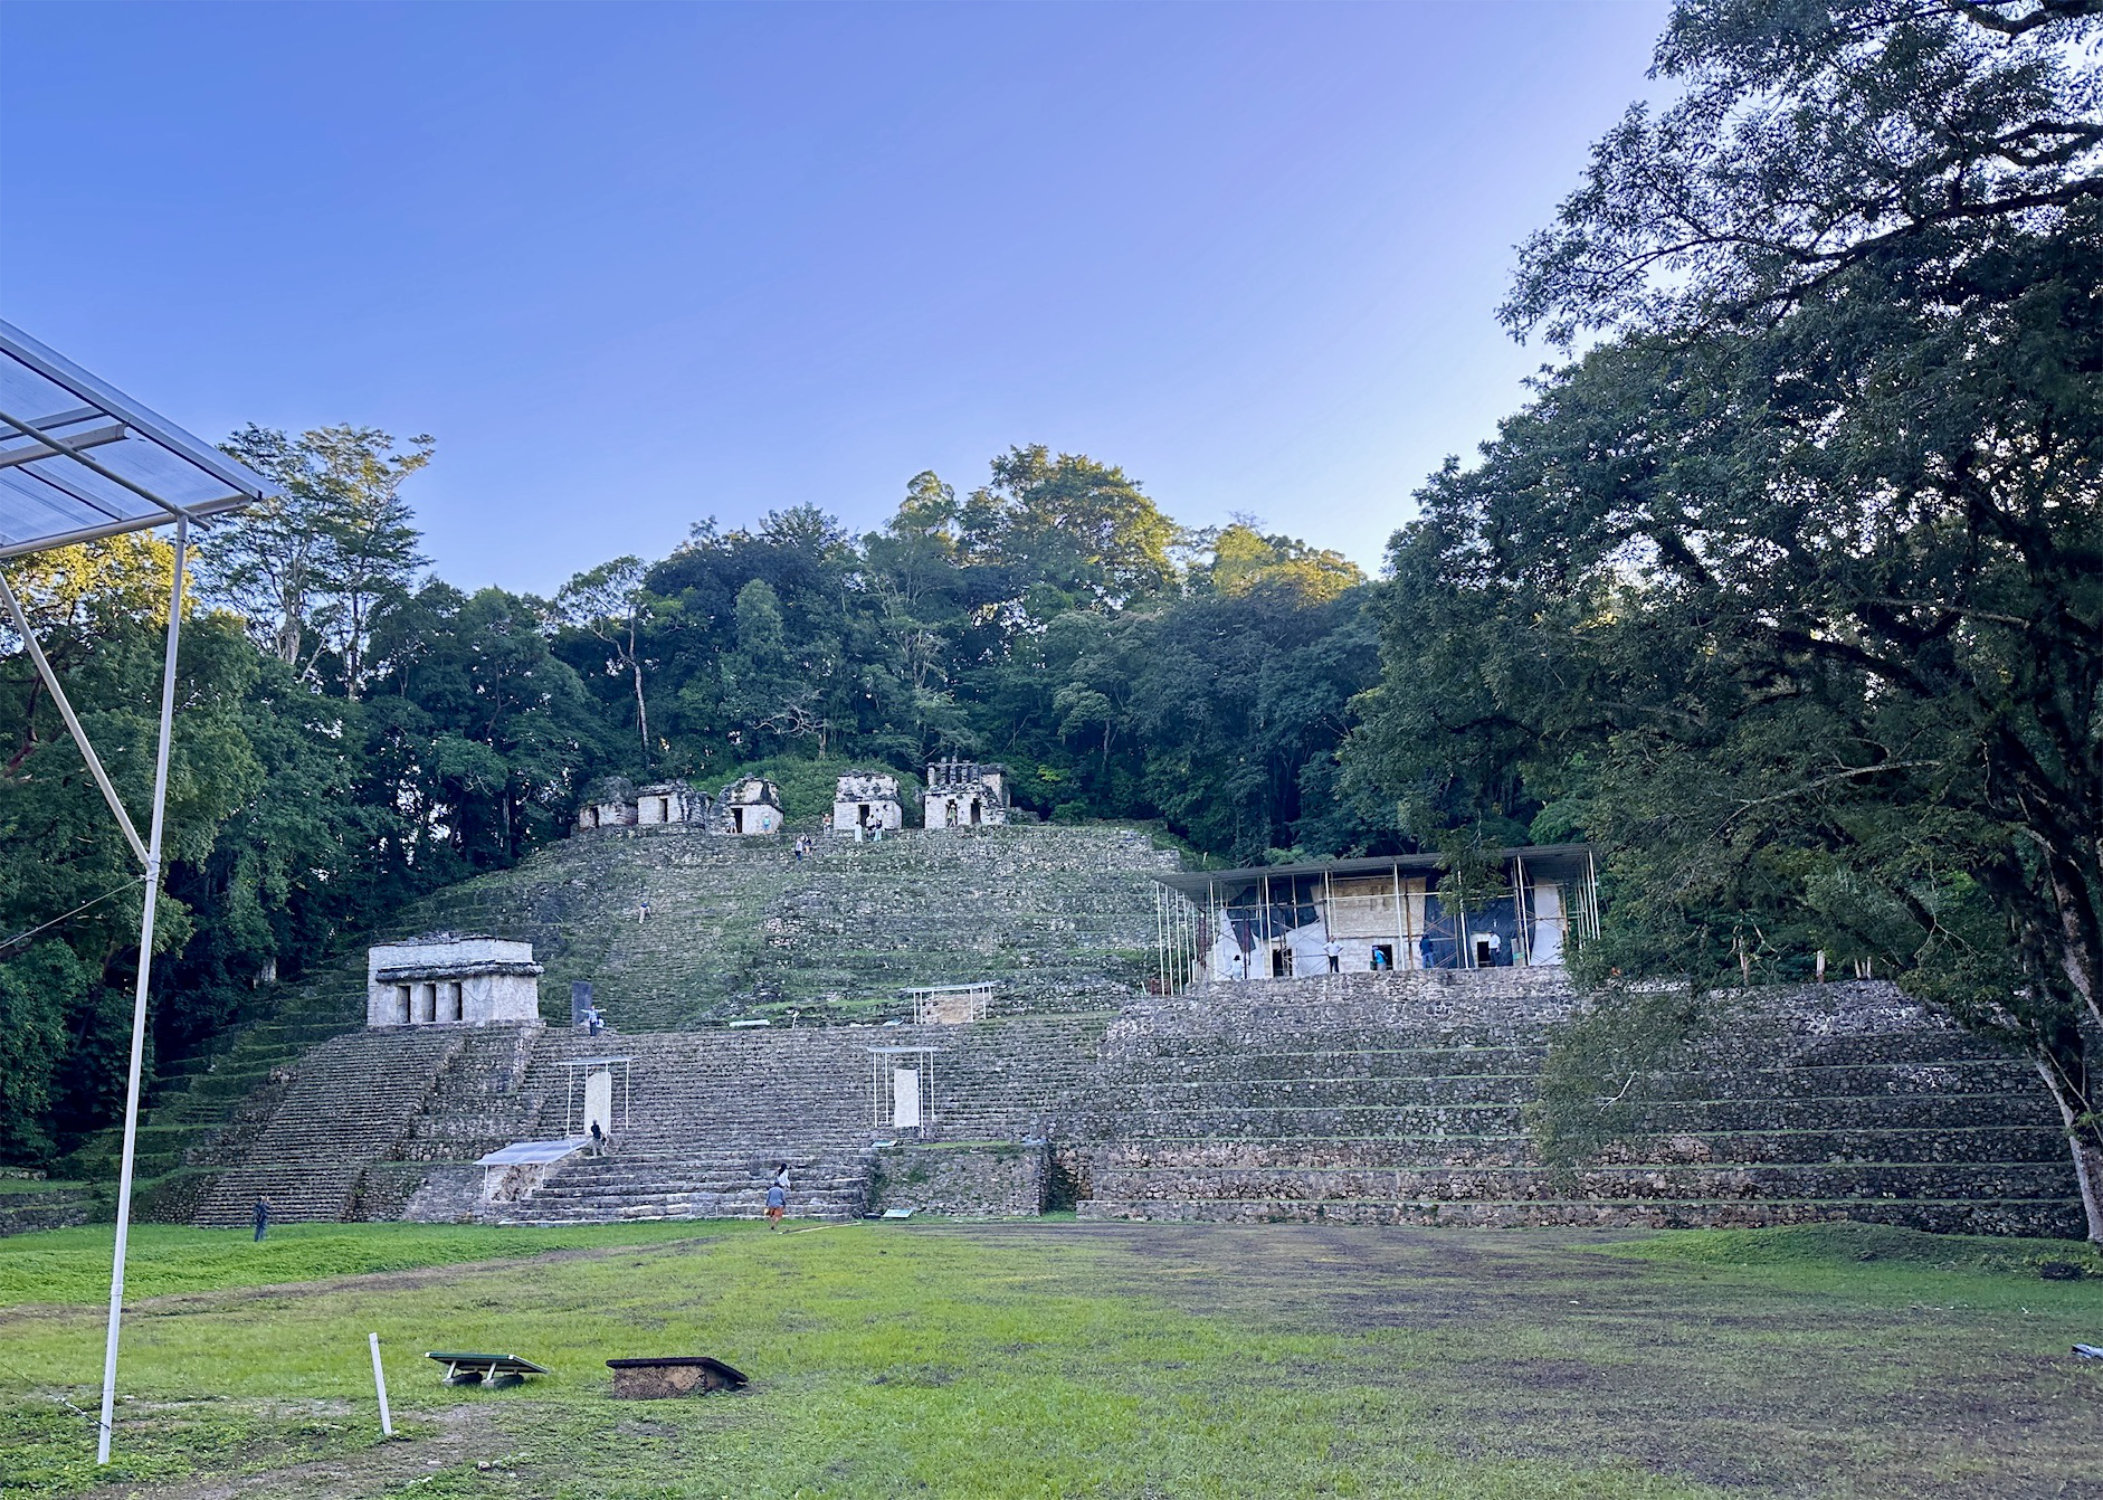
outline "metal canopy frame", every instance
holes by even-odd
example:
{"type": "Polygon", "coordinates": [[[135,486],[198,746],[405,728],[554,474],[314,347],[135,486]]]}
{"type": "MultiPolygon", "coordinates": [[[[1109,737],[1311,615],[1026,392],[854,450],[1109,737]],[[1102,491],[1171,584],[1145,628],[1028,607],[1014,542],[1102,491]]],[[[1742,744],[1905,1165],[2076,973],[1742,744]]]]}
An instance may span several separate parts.
{"type": "Polygon", "coordinates": [[[0,321],[0,560],[175,523],[175,537],[148,836],[142,841],[12,589],[0,573],[0,604],[55,704],[124,837],[143,867],[144,884],[97,1452],[97,1464],[109,1463],[147,1013],[162,862],[174,695],[191,526],[250,504],[280,496],[277,488],[4,321],[0,321]]]}
{"type": "Polygon", "coordinates": [[[909,1056],[919,1060],[921,1124],[917,1127],[925,1140],[939,1122],[934,1103],[934,1060],[944,1049],[931,1044],[871,1046],[866,1049],[871,1059],[871,1123],[874,1130],[888,1127],[894,1103],[895,1071],[900,1060],[909,1056]]]}
{"type": "Polygon", "coordinates": [[[632,1056],[595,1056],[562,1060],[566,1075],[565,1116],[565,1137],[573,1135],[572,1119],[575,1106],[579,1069],[585,1070],[586,1080],[590,1075],[590,1070],[603,1067],[610,1073],[615,1065],[621,1069],[622,1098],[622,1130],[624,1137],[630,1128],[630,1110],[632,1086],[632,1056]]]}

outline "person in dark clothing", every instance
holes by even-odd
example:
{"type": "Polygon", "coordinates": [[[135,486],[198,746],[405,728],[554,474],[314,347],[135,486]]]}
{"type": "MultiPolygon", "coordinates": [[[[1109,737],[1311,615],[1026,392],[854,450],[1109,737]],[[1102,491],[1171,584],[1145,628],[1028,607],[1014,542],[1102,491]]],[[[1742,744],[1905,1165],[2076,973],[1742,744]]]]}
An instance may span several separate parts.
{"type": "Polygon", "coordinates": [[[259,1196],[256,1201],[253,1214],[254,1224],[254,1242],[261,1242],[265,1239],[270,1219],[270,1206],[266,1197],[259,1196]]]}

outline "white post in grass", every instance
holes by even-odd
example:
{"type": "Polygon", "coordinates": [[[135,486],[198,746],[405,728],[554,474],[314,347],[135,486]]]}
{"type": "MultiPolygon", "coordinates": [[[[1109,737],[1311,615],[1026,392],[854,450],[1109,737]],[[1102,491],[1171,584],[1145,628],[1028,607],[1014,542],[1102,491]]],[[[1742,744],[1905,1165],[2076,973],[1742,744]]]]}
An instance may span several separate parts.
{"type": "Polygon", "coordinates": [[[377,1335],[375,1331],[369,1335],[371,1355],[383,1435],[392,1438],[393,1432],[390,1411],[377,1335]]]}
{"type": "Polygon", "coordinates": [[[141,1076],[158,895],[162,881],[162,849],[189,520],[184,516],[177,518],[169,619],[166,634],[158,745],[147,852],[119,1187],[116,1204],[116,1225],[97,1454],[98,1466],[109,1463],[141,1083],[141,1076]]]}

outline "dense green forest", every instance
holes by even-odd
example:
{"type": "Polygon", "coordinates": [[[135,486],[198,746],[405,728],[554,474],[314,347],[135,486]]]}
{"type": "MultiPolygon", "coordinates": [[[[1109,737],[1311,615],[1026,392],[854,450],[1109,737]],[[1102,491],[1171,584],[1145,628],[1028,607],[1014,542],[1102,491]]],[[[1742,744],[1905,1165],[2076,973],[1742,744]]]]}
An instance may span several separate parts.
{"type": "MultiPolygon", "coordinates": [[[[834,765],[918,766],[951,751],[1008,763],[1021,805],[1048,818],[1155,818],[1203,851],[1239,861],[1319,854],[1589,837],[1604,855],[1605,933],[1579,960],[1600,1001],[1551,1061],[1542,1142],[1596,1143],[1702,1024],[1704,994],[1837,968],[1885,976],[2028,1056],[2060,1105],[2096,1233],[2103,1237],[2103,1128],[2092,1064],[2103,1010],[2103,4],[2097,0],[1679,0],[1654,58],[1666,105],[1630,107],[1549,225],[1522,247],[1504,322],[1560,357],[1472,463],[1450,461],[1419,493],[1380,579],[1254,522],[1185,531],[1113,465],[1017,447],[965,495],[922,473],[883,529],[853,538],[816,506],[729,531],[705,521],[668,558],[609,560],[544,600],[426,578],[408,497],[433,445],[356,428],[240,433],[228,445],[291,496],[208,540],[188,648],[158,1046],[178,1046],[223,1024],[272,965],[282,975],[422,888],[509,863],[563,829],[580,788],[601,773],[717,780],[757,764],[808,790],[834,765]]],[[[111,1112],[137,896],[122,849],[25,662],[0,666],[0,938],[106,899],[0,954],[0,1155],[35,1160],[111,1112]]],[[[164,550],[131,540],[15,570],[125,785],[143,789],[164,550]]]]}
{"type": "MultiPolygon", "coordinates": [[[[265,975],[292,981],[340,935],[365,929],[423,890],[508,864],[567,830],[581,792],[599,776],[685,777],[710,790],[750,766],[777,776],[801,816],[829,807],[831,776],[851,766],[887,766],[910,780],[934,756],[956,754],[1005,762],[1020,807],[1040,817],[1157,819],[1201,849],[1233,860],[1366,847],[1395,838],[1392,815],[1364,817],[1335,790],[1353,701],[1379,674],[1369,586],[1344,558],[1242,523],[1203,532],[1180,527],[1115,466],[1031,447],[1002,454],[968,494],[921,473],[883,529],[855,538],[815,506],[770,515],[750,530],[703,522],[666,558],[608,560],[544,600],[489,587],[469,595],[428,574],[412,510],[416,474],[433,460],[433,442],[341,426],[292,435],[250,427],[226,447],[283,487],[286,500],[209,533],[194,563],[196,618],[186,622],[170,818],[173,846],[152,1029],[157,1050],[186,1049],[238,1017],[265,975]]],[[[45,1161],[68,1136],[107,1122],[120,1100],[140,893],[126,850],[29,661],[0,659],[0,938],[15,938],[0,954],[0,1155],[45,1161]]],[[[10,564],[10,576],[120,787],[144,802],[171,550],[136,536],[10,564]]]]}

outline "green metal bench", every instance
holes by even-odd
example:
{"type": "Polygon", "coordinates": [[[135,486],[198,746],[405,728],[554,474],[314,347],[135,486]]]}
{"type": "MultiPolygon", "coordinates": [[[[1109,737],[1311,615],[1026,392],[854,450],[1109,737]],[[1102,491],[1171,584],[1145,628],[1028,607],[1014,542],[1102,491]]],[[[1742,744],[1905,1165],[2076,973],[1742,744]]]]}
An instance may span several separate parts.
{"type": "Polygon", "coordinates": [[[445,1385],[481,1384],[486,1388],[502,1388],[520,1384],[525,1376],[552,1373],[544,1367],[512,1354],[432,1351],[427,1353],[426,1358],[446,1365],[445,1385]]]}

